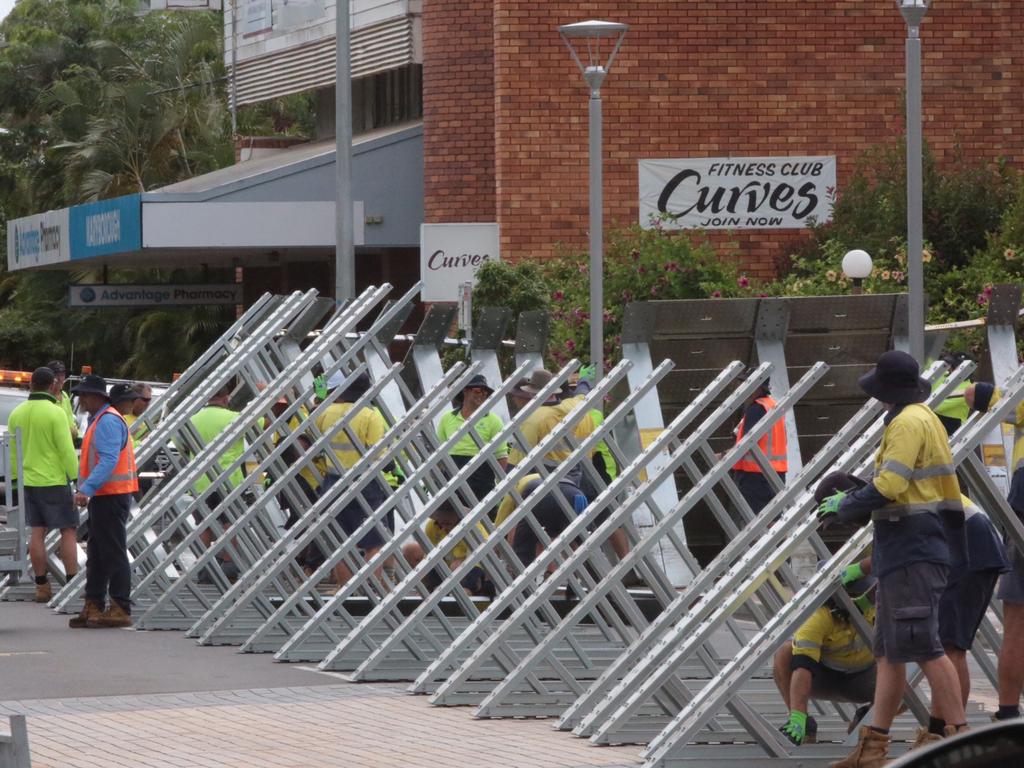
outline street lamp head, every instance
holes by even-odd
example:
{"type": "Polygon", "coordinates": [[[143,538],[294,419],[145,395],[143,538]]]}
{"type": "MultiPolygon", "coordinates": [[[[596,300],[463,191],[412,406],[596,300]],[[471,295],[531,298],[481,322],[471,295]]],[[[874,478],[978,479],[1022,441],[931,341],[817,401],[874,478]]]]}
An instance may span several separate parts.
{"type": "Polygon", "coordinates": [[[915,28],[920,26],[931,4],[931,0],[896,0],[897,5],[908,26],[915,28]]]}
{"type": "Polygon", "coordinates": [[[564,40],[593,94],[597,93],[615,58],[629,26],[621,23],[597,20],[589,20],[560,26],[559,33],[564,40]]]}
{"type": "Polygon", "coordinates": [[[871,273],[873,265],[872,259],[866,251],[859,249],[855,249],[847,252],[842,259],[842,270],[844,274],[853,279],[860,280],[868,277],[871,273]]]}

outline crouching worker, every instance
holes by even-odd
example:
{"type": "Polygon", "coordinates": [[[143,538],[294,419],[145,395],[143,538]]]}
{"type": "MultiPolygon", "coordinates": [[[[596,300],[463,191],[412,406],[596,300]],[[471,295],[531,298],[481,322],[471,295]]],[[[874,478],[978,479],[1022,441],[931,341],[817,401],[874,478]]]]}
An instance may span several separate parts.
{"type": "MultiPolygon", "coordinates": [[[[569,525],[587,506],[588,500],[577,484],[567,479],[563,479],[557,483],[557,490],[551,491],[532,507],[533,517],[549,537],[553,539],[564,531],[569,525]]],[[[515,527],[512,537],[512,549],[525,567],[531,564],[543,549],[537,533],[527,520],[523,519],[515,527]]],[[[539,488],[543,481],[539,474],[531,474],[524,477],[517,485],[517,492],[524,501],[539,488]]],[[[509,493],[502,501],[496,519],[496,524],[501,524],[517,507],[515,496],[509,493]]]]}
{"type": "MultiPolygon", "coordinates": [[[[795,745],[816,742],[817,725],[814,718],[808,715],[808,703],[813,699],[862,705],[850,727],[851,731],[867,711],[875,693],[876,666],[872,650],[859,634],[846,609],[838,599],[831,598],[798,629],[790,643],[783,646],[775,655],[773,665],[773,678],[790,713],[788,722],[779,729],[795,745]]],[[[874,625],[875,613],[872,594],[876,581],[870,576],[850,577],[858,574],[859,567],[844,571],[844,589],[870,625],[874,625]]]]}
{"type": "MultiPolygon", "coordinates": [[[[436,547],[448,536],[461,519],[459,513],[450,501],[445,501],[430,516],[424,530],[426,537],[436,547]]],[[[466,595],[475,596],[493,594],[493,587],[486,577],[486,572],[479,566],[475,566],[459,581],[466,595]]],[[[445,557],[445,562],[451,572],[456,570],[471,552],[471,545],[463,537],[445,557]]],[[[425,554],[421,545],[415,542],[409,542],[403,546],[403,553],[410,567],[414,567],[423,560],[425,554]]],[[[443,579],[441,574],[435,568],[422,579],[431,592],[439,587],[443,579]]],[[[485,539],[488,534],[483,525],[478,523],[478,530],[485,539]]]]}

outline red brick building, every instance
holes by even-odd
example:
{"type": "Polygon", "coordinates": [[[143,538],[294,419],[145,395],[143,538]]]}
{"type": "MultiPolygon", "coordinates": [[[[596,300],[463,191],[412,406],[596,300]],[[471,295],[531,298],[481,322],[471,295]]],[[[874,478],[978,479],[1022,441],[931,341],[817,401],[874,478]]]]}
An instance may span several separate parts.
{"type": "MultiPolygon", "coordinates": [[[[594,17],[627,23],[631,28],[604,87],[605,225],[633,223],[638,217],[637,162],[644,158],[811,155],[836,155],[840,195],[860,153],[876,143],[901,141],[904,110],[904,23],[893,0],[657,0],[583,2],[520,0],[425,0],[422,19],[425,186],[426,222],[498,221],[504,259],[548,257],[559,242],[585,248],[587,223],[587,95],[581,77],[557,33],[558,25],[594,17]]],[[[1003,157],[1018,164],[1024,155],[1020,89],[1024,73],[1024,4],[1016,0],[942,0],[933,5],[923,25],[925,139],[942,163],[961,151],[969,158],[1003,157]]],[[[743,231],[728,237],[739,242],[745,267],[753,274],[770,276],[800,231],[743,231]]]]}

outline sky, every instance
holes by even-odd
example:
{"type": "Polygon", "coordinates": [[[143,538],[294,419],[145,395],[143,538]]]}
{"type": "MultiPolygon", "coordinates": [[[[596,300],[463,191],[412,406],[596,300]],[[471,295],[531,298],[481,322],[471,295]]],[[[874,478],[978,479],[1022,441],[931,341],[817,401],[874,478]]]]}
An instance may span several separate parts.
{"type": "Polygon", "coordinates": [[[7,15],[13,7],[15,0],[0,0],[0,19],[2,19],[7,16],[7,15]]]}

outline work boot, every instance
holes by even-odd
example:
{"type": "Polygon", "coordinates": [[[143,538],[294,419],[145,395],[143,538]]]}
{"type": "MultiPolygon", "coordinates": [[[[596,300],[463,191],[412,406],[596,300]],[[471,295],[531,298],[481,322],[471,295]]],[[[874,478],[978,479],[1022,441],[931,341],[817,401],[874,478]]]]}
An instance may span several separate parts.
{"type": "Polygon", "coordinates": [[[92,616],[88,621],[87,626],[90,628],[118,628],[131,627],[133,623],[130,613],[123,608],[116,600],[111,600],[110,604],[107,610],[103,612],[92,616]]]}
{"type": "Polygon", "coordinates": [[[52,598],[53,594],[52,587],[49,581],[44,583],[35,585],[35,602],[40,603],[48,603],[52,598]]]}
{"type": "MultiPolygon", "coordinates": [[[[931,732],[926,728],[920,728],[914,741],[908,751],[912,751],[942,740],[943,736],[931,732]]],[[[946,726],[947,729],[951,726],[946,726]]]]}
{"type": "Polygon", "coordinates": [[[85,628],[91,626],[90,622],[93,617],[98,616],[103,613],[103,607],[95,601],[87,598],[82,612],[69,620],[69,628],[85,628]]]}
{"type": "Polygon", "coordinates": [[[948,738],[958,734],[967,732],[971,730],[967,724],[962,724],[960,725],[946,725],[944,729],[945,737],[948,738]]]}
{"type": "Polygon", "coordinates": [[[860,726],[858,744],[854,751],[843,760],[831,763],[830,768],[881,768],[887,763],[887,754],[891,736],[874,731],[870,726],[860,726]]]}

